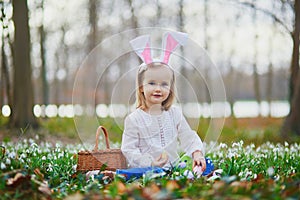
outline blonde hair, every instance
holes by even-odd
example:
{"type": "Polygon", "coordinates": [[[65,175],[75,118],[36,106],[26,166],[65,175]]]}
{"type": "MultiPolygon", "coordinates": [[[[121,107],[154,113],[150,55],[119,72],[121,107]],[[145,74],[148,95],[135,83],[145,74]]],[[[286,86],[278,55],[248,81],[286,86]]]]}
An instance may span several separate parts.
{"type": "Polygon", "coordinates": [[[172,74],[172,77],[170,87],[170,91],[169,95],[166,100],[162,102],[162,109],[167,111],[172,105],[175,98],[175,77],[173,69],[171,67],[164,63],[158,62],[154,62],[152,63],[147,65],[143,63],[139,68],[137,74],[136,83],[137,87],[136,92],[136,107],[141,109],[143,110],[148,109],[148,106],[147,106],[145,97],[142,91],[144,76],[145,73],[149,68],[166,66],[167,68],[171,70],[172,74]]]}

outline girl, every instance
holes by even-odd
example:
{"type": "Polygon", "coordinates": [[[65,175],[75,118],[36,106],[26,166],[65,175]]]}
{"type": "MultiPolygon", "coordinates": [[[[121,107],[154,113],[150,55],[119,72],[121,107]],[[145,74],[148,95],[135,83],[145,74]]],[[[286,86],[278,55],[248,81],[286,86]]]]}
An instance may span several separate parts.
{"type": "Polygon", "coordinates": [[[201,166],[202,172],[206,169],[206,162],[204,156],[204,148],[201,140],[195,132],[189,126],[180,109],[172,105],[175,96],[174,92],[175,84],[175,77],[173,69],[168,64],[170,54],[180,45],[184,45],[186,38],[186,34],[175,32],[165,34],[163,45],[164,54],[160,60],[152,61],[150,50],[150,36],[141,36],[132,41],[131,44],[144,63],[140,65],[137,75],[137,88],[136,92],[137,104],[137,109],[126,117],[121,149],[128,162],[131,167],[147,167],[151,166],[166,167],[173,165],[179,160],[179,151],[182,150],[193,159],[193,168],[201,166]]]}

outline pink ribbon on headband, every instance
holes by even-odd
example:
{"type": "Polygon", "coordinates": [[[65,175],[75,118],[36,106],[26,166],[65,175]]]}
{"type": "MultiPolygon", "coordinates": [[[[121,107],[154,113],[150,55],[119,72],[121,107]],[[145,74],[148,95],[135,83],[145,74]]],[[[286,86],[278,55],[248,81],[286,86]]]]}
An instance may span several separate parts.
{"type": "MultiPolygon", "coordinates": [[[[188,37],[186,33],[178,32],[168,32],[164,35],[162,43],[162,54],[160,60],[157,62],[162,62],[166,64],[168,64],[170,59],[170,55],[180,46],[184,46],[186,42],[188,37]]],[[[149,64],[153,62],[152,56],[151,55],[150,40],[150,36],[148,35],[144,35],[136,38],[130,41],[130,43],[133,49],[136,53],[142,60],[145,64],[149,64]]]]}

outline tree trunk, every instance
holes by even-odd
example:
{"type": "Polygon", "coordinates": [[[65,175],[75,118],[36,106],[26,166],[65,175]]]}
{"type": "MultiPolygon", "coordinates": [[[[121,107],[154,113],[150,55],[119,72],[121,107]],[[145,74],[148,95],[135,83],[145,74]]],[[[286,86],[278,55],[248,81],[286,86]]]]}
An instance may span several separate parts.
{"type": "Polygon", "coordinates": [[[18,128],[24,128],[30,125],[33,127],[37,127],[38,125],[37,121],[33,113],[33,89],[31,77],[30,54],[30,40],[28,20],[28,9],[26,0],[18,1],[20,0],[13,0],[13,19],[15,28],[15,32],[13,54],[14,67],[13,86],[13,96],[12,113],[12,117],[10,121],[10,126],[18,128]]]}
{"type": "MultiPolygon", "coordinates": [[[[258,56],[255,56],[255,63],[253,65],[253,72],[254,84],[254,88],[255,98],[257,102],[259,105],[260,107],[261,102],[260,87],[260,82],[259,75],[257,70],[256,57],[258,56]]],[[[261,111],[259,107],[259,116],[261,116],[261,111]]],[[[254,50],[257,51],[257,50],[258,49],[254,50]]]]}
{"type": "MultiPolygon", "coordinates": [[[[256,9],[253,9],[253,24],[255,28],[254,48],[254,52],[253,61],[254,61],[253,66],[253,83],[255,98],[257,102],[259,105],[259,116],[261,116],[261,112],[260,105],[261,101],[260,88],[260,83],[259,76],[258,72],[257,63],[258,41],[257,27],[256,26],[257,16],[256,9]]],[[[255,6],[256,0],[253,1],[254,6],[255,6]]]]}
{"type": "MultiPolygon", "coordinates": [[[[43,96],[42,103],[46,105],[49,104],[49,87],[46,74],[47,74],[46,62],[45,45],[45,38],[46,32],[45,34],[44,28],[43,19],[42,19],[42,23],[40,27],[39,28],[40,39],[41,51],[41,69],[42,87],[42,94],[43,96]]],[[[41,1],[41,9],[43,13],[42,14],[43,17],[42,18],[44,18],[44,14],[43,1],[41,1]]]]}
{"type": "Polygon", "coordinates": [[[266,91],[268,106],[269,108],[268,117],[271,117],[271,106],[273,98],[272,97],[273,81],[273,66],[271,60],[268,66],[268,70],[267,85],[266,91]]]}
{"type": "MultiPolygon", "coordinates": [[[[12,100],[11,91],[11,82],[9,74],[8,64],[7,60],[8,60],[7,56],[4,51],[4,44],[3,42],[2,51],[2,65],[1,78],[3,93],[0,94],[4,96],[5,97],[6,95],[7,100],[7,104],[11,107],[12,100]]],[[[3,98],[3,102],[1,102],[1,106],[2,108],[2,103],[5,103],[5,101],[3,98]]],[[[9,41],[8,44],[9,46],[9,41]]],[[[3,41],[4,43],[4,40],[3,41]]]]}
{"type": "Polygon", "coordinates": [[[290,112],[288,116],[286,118],[282,127],[281,132],[282,136],[286,137],[287,136],[291,133],[300,136],[300,83],[299,62],[299,47],[300,25],[300,2],[299,0],[295,0],[295,7],[294,5],[295,13],[295,23],[293,35],[293,48],[292,61],[291,65],[292,75],[290,85],[293,89],[292,97],[290,105],[290,112]]]}
{"type": "Polygon", "coordinates": [[[291,105],[293,97],[295,90],[295,88],[298,76],[299,68],[299,40],[300,24],[299,26],[300,20],[300,4],[299,0],[295,0],[294,10],[295,16],[295,21],[294,30],[292,35],[293,45],[293,49],[291,65],[290,69],[291,71],[291,75],[289,85],[290,88],[289,101],[291,105]]]}
{"type": "MultiPolygon", "coordinates": [[[[11,107],[12,101],[11,85],[11,81],[9,69],[12,66],[9,66],[9,61],[11,58],[5,52],[5,44],[12,52],[12,46],[10,40],[9,41],[10,35],[6,23],[2,23],[2,32],[1,39],[2,37],[1,56],[1,84],[0,82],[1,91],[0,96],[1,94],[1,100],[0,107],[1,109],[4,104],[10,105],[8,106],[11,107]],[[7,29],[8,33],[6,36],[4,33],[5,29],[6,31],[7,29]]],[[[1,18],[2,22],[9,20],[9,21],[12,19],[7,19],[6,13],[4,9],[5,6],[3,2],[1,4],[1,18]]]]}
{"type": "MultiPolygon", "coordinates": [[[[204,35],[204,49],[209,53],[210,48],[209,46],[210,40],[208,32],[209,18],[208,1],[209,0],[205,0],[204,3],[204,25],[203,29],[204,35]]],[[[207,103],[211,103],[211,98],[209,93],[209,89],[208,87],[211,83],[209,75],[209,67],[205,61],[204,65],[205,67],[204,72],[205,84],[205,100],[207,103]]]]}
{"type": "Polygon", "coordinates": [[[281,132],[282,134],[285,138],[291,134],[300,136],[300,94],[300,73],[298,73],[297,84],[298,85],[295,85],[294,95],[292,100],[290,112],[289,114],[286,118],[283,125],[281,132]]]}

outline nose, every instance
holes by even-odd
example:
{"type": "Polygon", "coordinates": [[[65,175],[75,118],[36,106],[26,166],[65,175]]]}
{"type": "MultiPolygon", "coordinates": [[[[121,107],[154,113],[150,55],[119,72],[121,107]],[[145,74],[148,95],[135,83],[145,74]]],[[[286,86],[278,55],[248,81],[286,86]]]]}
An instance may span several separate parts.
{"type": "Polygon", "coordinates": [[[155,91],[161,91],[161,85],[159,84],[157,84],[155,88],[155,91]]]}

